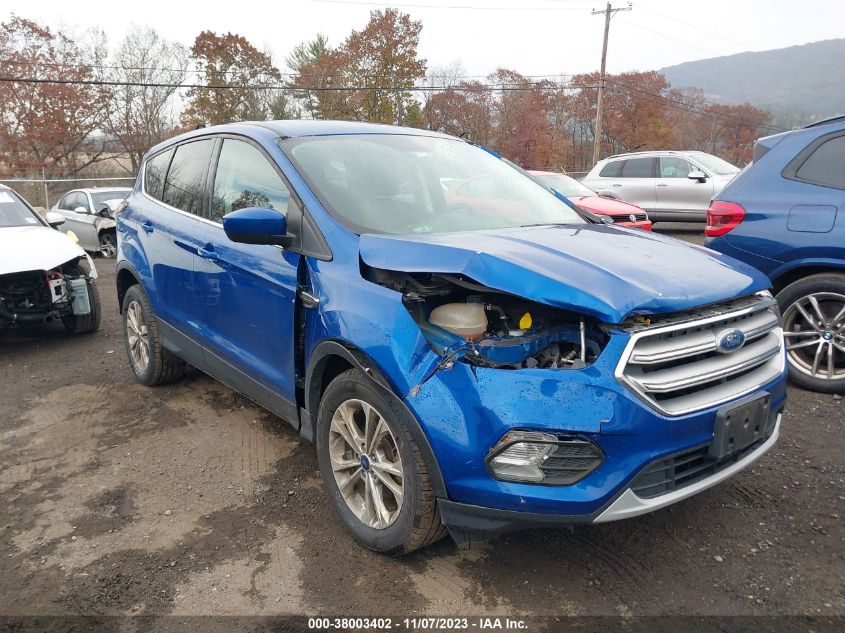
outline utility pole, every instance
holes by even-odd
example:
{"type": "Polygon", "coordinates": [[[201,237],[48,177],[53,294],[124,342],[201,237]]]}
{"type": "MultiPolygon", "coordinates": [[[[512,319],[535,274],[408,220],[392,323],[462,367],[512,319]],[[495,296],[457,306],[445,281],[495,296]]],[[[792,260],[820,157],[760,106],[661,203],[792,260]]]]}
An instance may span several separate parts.
{"type": "Polygon", "coordinates": [[[603,94],[604,90],[609,29],[611,17],[616,13],[623,11],[629,11],[633,8],[631,2],[628,2],[627,7],[613,8],[610,2],[608,2],[605,10],[592,10],[591,15],[604,14],[605,20],[600,72],[600,78],[598,88],[595,133],[593,155],[593,166],[600,160],[601,133],[603,108],[603,94]]]}

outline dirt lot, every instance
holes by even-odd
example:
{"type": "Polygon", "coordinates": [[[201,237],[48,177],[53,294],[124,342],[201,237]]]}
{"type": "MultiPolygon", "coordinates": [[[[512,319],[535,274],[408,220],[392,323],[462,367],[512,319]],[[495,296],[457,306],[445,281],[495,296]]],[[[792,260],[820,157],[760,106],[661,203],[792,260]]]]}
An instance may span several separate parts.
{"type": "Polygon", "coordinates": [[[339,527],[323,495],[313,450],[284,423],[204,375],[193,373],[177,384],[153,390],[136,384],[125,359],[110,264],[99,259],[104,312],[101,332],[69,339],[58,326],[0,336],[0,614],[309,614],[336,615],[489,614],[800,614],[845,615],[845,448],[843,399],[792,389],[780,443],[752,469],[703,494],[652,515],[612,524],[518,534],[463,550],[447,540],[407,558],[395,561],[363,550],[339,527]]]}

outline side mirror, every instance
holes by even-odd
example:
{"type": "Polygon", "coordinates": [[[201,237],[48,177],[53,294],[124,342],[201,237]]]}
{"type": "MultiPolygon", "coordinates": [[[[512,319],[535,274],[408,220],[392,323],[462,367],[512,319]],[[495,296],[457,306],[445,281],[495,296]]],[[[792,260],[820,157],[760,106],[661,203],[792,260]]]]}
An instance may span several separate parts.
{"type": "Polygon", "coordinates": [[[54,229],[65,223],[66,220],[64,216],[56,212],[52,211],[47,211],[45,214],[45,219],[50,226],[54,229]]]}
{"type": "Polygon", "coordinates": [[[706,182],[708,176],[702,171],[698,170],[694,170],[688,173],[688,179],[696,180],[702,183],[706,182]]]}
{"type": "Polygon", "coordinates": [[[83,214],[88,214],[89,210],[84,207],[80,206],[77,207],[72,210],[76,213],[83,214]]]}
{"type": "Polygon", "coordinates": [[[223,228],[228,238],[232,241],[242,243],[287,246],[291,243],[291,237],[287,233],[287,220],[285,215],[272,208],[254,207],[249,207],[230,212],[223,217],[223,228]]]}

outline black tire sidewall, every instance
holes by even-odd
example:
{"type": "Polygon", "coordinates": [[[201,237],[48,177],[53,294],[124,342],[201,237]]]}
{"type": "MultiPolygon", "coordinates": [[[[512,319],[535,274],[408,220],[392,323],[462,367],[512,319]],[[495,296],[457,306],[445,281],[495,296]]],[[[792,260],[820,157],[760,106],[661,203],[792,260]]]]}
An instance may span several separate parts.
{"type": "MultiPolygon", "coordinates": [[[[845,295],[845,275],[831,273],[827,274],[814,275],[792,283],[778,293],[776,297],[781,314],[785,314],[787,309],[801,298],[817,292],[836,292],[845,295]]],[[[790,379],[798,385],[810,390],[828,393],[845,393],[845,379],[833,381],[812,377],[794,368],[791,362],[787,356],[790,379]]]]}
{"type": "Polygon", "coordinates": [[[403,412],[378,393],[377,388],[370,384],[370,380],[357,371],[343,373],[329,385],[321,399],[317,421],[316,440],[319,467],[327,494],[339,518],[357,540],[370,549],[384,553],[393,553],[401,550],[413,528],[417,511],[418,489],[419,483],[414,456],[409,444],[413,441],[406,429],[403,412]],[[328,437],[332,417],[337,407],[347,399],[359,399],[371,404],[381,413],[396,439],[403,465],[404,495],[399,517],[389,527],[382,529],[371,528],[360,521],[346,504],[335,481],[328,452],[328,437]]]}
{"type": "Polygon", "coordinates": [[[150,309],[149,302],[142,288],[138,285],[133,285],[127,291],[124,297],[122,309],[122,320],[125,350],[130,367],[137,380],[143,384],[151,384],[156,370],[156,356],[153,352],[155,343],[154,338],[156,330],[150,326],[154,317],[150,309]],[[150,358],[145,372],[139,374],[132,360],[129,342],[127,321],[129,304],[133,301],[137,302],[144,314],[150,345],[150,358]]]}

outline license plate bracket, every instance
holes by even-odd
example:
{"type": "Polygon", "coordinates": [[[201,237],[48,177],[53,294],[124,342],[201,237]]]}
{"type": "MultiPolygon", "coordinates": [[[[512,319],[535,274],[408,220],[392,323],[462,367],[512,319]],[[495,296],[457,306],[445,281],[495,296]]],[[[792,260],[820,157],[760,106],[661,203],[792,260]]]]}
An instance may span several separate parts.
{"type": "Polygon", "coordinates": [[[763,393],[741,402],[720,409],[717,413],[714,429],[714,437],[709,449],[709,455],[716,460],[720,460],[757,442],[765,437],[771,415],[771,396],[767,393],[763,393]]]}

